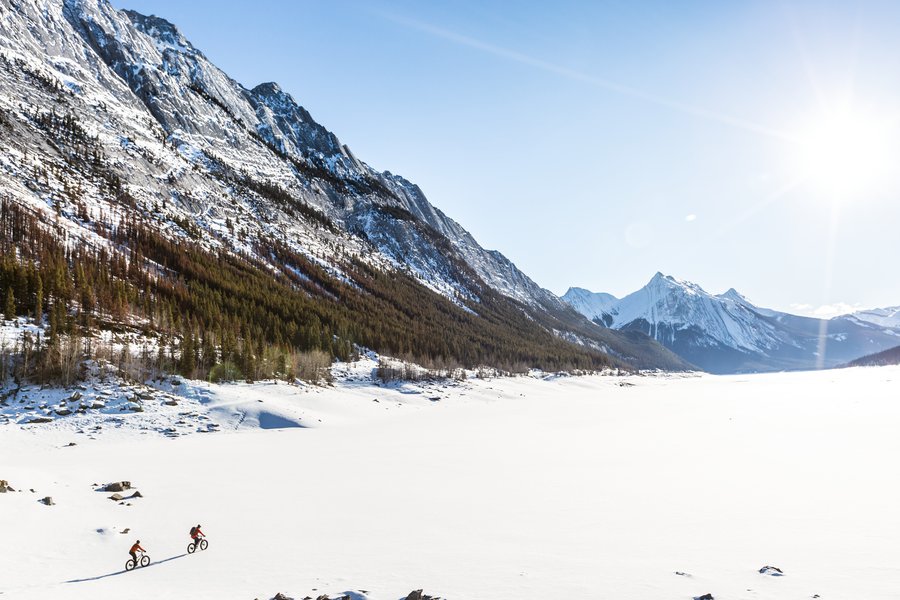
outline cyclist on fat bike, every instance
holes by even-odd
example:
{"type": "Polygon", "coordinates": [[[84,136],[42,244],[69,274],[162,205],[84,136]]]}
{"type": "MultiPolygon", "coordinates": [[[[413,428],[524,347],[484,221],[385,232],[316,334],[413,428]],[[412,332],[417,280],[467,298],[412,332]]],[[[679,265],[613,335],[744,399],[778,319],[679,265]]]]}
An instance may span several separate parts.
{"type": "Polygon", "coordinates": [[[147,551],[140,546],[140,540],[137,540],[134,544],[129,551],[129,553],[134,561],[137,567],[138,562],[137,555],[137,551],[145,552],[147,551]]]}
{"type": "Polygon", "coordinates": [[[191,528],[190,532],[190,536],[192,539],[195,550],[198,547],[201,537],[206,537],[201,530],[201,525],[199,524],[191,528]]]}

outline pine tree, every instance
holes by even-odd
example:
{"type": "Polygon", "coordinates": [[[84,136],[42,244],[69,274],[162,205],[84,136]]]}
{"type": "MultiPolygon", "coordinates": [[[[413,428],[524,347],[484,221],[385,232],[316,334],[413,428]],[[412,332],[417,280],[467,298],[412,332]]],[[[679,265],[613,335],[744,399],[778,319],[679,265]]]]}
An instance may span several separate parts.
{"type": "Polygon", "coordinates": [[[202,343],[201,364],[204,371],[207,372],[217,363],[216,349],[209,332],[204,332],[202,343]]]}
{"type": "Polygon", "coordinates": [[[185,330],[182,338],[181,353],[179,360],[179,372],[185,377],[189,378],[193,377],[196,366],[196,352],[193,334],[190,330],[185,330]]]}
{"type": "Polygon", "coordinates": [[[36,277],[36,294],[34,318],[35,321],[39,326],[42,321],[43,309],[43,285],[40,273],[38,273],[36,277]]]}
{"type": "Polygon", "coordinates": [[[16,314],[14,293],[12,287],[10,286],[7,291],[4,313],[7,320],[13,320],[16,314]]]}

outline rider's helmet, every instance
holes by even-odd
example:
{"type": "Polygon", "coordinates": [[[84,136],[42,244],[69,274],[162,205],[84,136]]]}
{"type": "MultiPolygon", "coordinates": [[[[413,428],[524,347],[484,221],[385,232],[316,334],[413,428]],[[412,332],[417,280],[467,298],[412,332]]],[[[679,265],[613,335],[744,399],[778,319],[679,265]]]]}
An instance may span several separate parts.
{"type": "Polygon", "coordinates": [[[198,529],[202,527],[201,526],[199,523],[197,526],[198,529]]]}
{"type": "Polygon", "coordinates": [[[136,543],[139,544],[140,544],[140,540],[137,540],[136,543]]]}

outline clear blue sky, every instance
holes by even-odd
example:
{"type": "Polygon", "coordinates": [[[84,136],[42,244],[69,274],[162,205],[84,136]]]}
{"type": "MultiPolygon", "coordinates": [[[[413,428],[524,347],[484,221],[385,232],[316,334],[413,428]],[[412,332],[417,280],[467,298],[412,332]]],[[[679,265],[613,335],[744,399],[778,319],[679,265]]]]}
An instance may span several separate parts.
{"type": "Polygon", "coordinates": [[[470,230],[485,247],[501,250],[538,283],[561,295],[571,284],[621,296],[642,286],[657,270],[699,283],[713,293],[734,287],[763,306],[806,311],[836,303],[865,307],[900,305],[900,283],[895,264],[900,256],[900,179],[892,172],[869,173],[866,166],[895,156],[900,110],[900,2],[552,2],[254,1],[114,0],[114,5],[168,18],[216,64],[247,87],[276,80],[364,161],[419,183],[431,201],[470,230]],[[835,132],[824,112],[850,115],[850,137],[835,132]],[[849,161],[854,167],[839,181],[830,176],[849,161]],[[872,135],[855,136],[858,122],[872,127],[872,135]]]}

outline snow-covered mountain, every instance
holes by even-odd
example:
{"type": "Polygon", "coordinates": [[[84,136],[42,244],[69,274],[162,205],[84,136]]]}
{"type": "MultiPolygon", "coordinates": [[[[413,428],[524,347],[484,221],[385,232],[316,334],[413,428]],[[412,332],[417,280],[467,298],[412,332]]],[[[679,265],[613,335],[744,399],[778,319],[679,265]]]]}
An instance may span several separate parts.
{"type": "Polygon", "coordinates": [[[722,294],[715,295],[705,291],[699,285],[657,273],[643,288],[618,300],[607,294],[594,294],[580,288],[571,288],[562,298],[589,319],[617,330],[635,330],[644,332],[692,363],[710,372],[726,372],[814,368],[842,364],[854,358],[896,345],[900,335],[900,329],[866,321],[854,315],[825,320],[796,316],[756,306],[733,288],[722,294]]]}
{"type": "MultiPolygon", "coordinates": [[[[532,304],[552,300],[552,295],[541,289],[500,255],[483,250],[460,226],[429,204],[418,187],[395,175],[378,172],[356,158],[353,153],[275,83],[265,83],[248,90],[208,61],[170,22],[131,11],[117,11],[104,0],[66,0],[62,2],[25,1],[9,4],[1,28],[0,47],[11,67],[4,75],[2,104],[14,117],[29,110],[54,110],[73,115],[90,136],[96,136],[114,169],[139,204],[167,203],[168,209],[193,219],[203,228],[223,231],[226,219],[241,223],[247,238],[258,232],[293,241],[307,253],[321,253],[325,244],[336,242],[373,263],[403,265],[427,285],[446,294],[474,294],[456,268],[419,227],[424,224],[452,242],[456,250],[484,281],[507,295],[532,304]],[[281,187],[296,201],[313,207],[345,227],[335,236],[312,235],[307,224],[254,200],[252,190],[257,182],[281,187]],[[22,75],[46,88],[43,99],[20,81],[22,75]],[[365,235],[377,247],[377,256],[357,240],[346,231],[365,235]],[[382,208],[402,210],[416,218],[406,220],[382,208]]],[[[208,238],[211,246],[227,245],[235,241],[219,235],[208,238]]]]}
{"type": "Polygon", "coordinates": [[[618,302],[618,298],[608,293],[595,293],[583,288],[573,287],[566,292],[562,299],[579,312],[592,320],[600,322],[609,327],[612,323],[612,318],[610,314],[611,308],[618,302]]]}
{"type": "MultiPolygon", "coordinates": [[[[307,282],[312,276],[282,258],[288,253],[323,271],[315,283],[329,301],[338,300],[322,277],[373,294],[351,270],[401,274],[456,304],[465,314],[492,319],[494,324],[534,340],[536,330],[581,344],[588,352],[606,352],[637,366],[679,368],[684,363],[650,340],[626,336],[594,326],[554,295],[539,286],[499,252],[486,250],[459,224],[430,204],[417,185],[388,171],[378,172],[363,161],[274,82],[245,88],[209,61],[173,24],[161,18],[113,8],[106,0],[0,0],[0,188],[4,198],[22,207],[69,247],[131,255],[115,235],[120,225],[149,228],[172,240],[201,245],[212,257],[227,253],[266,266],[276,275],[307,282]]],[[[387,300],[412,319],[410,294],[387,300]]],[[[446,315],[447,323],[460,323],[460,315],[446,315]]],[[[415,350],[404,343],[395,346],[406,353],[415,350]]],[[[459,357],[464,350],[447,346],[459,357]]]]}
{"type": "Polygon", "coordinates": [[[896,329],[900,328],[900,305],[895,307],[881,308],[859,311],[847,315],[848,318],[856,319],[860,321],[887,328],[896,329]]]}

